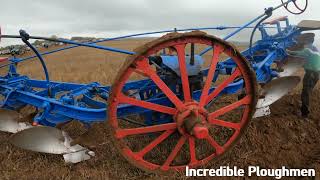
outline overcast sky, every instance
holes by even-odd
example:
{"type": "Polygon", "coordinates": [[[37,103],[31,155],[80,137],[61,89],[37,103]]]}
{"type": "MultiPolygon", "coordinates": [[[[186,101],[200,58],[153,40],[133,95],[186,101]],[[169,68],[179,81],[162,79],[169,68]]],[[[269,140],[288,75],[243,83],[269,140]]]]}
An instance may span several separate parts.
{"type": "MultiPolygon", "coordinates": [[[[240,25],[262,13],[265,7],[275,6],[280,4],[281,0],[85,0],[34,0],[30,1],[16,0],[1,0],[0,23],[3,34],[18,34],[19,29],[24,29],[32,35],[46,36],[57,35],[60,37],[83,36],[110,37],[132,33],[176,28],[203,27],[223,25],[240,25]]],[[[309,7],[305,13],[299,16],[291,15],[282,8],[274,13],[274,17],[284,15],[288,15],[292,23],[297,23],[303,19],[307,19],[320,20],[320,0],[309,0],[309,7]]],[[[247,31],[234,38],[234,40],[247,41],[249,36],[247,31]]],[[[211,34],[217,35],[222,37],[228,32],[216,31],[210,31],[211,34]]],[[[1,46],[18,43],[2,39],[1,46]]],[[[320,33],[318,33],[317,41],[320,42],[320,33]]]]}

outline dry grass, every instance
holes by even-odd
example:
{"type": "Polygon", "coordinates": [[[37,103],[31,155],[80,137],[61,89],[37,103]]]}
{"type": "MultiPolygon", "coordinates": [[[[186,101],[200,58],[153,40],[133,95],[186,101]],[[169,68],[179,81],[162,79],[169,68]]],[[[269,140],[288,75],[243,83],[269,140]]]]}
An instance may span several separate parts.
{"type": "MultiPolygon", "coordinates": [[[[237,146],[221,160],[214,164],[210,164],[207,168],[213,168],[223,165],[246,167],[249,165],[260,165],[264,167],[279,167],[283,165],[289,167],[301,167],[307,164],[312,167],[308,162],[307,156],[310,151],[319,145],[319,133],[314,123],[320,106],[319,102],[314,98],[312,113],[313,122],[308,122],[302,121],[294,115],[293,111],[298,108],[299,100],[297,93],[300,93],[301,86],[295,90],[294,94],[288,96],[274,105],[272,110],[277,113],[270,117],[261,118],[252,122],[245,136],[237,146]]],[[[105,126],[93,125],[93,131],[97,132],[97,140],[100,144],[95,150],[97,156],[88,161],[72,165],[66,165],[60,156],[37,153],[21,150],[10,145],[7,140],[10,135],[0,132],[0,179],[139,179],[170,178],[147,173],[136,168],[120,157],[111,142],[105,126]]],[[[70,50],[57,53],[45,57],[51,78],[51,80],[81,83],[88,83],[94,81],[104,84],[111,84],[118,71],[126,58],[126,55],[81,47],[70,50]]],[[[36,60],[33,60],[19,64],[19,73],[27,75],[32,78],[40,79],[44,79],[44,75],[40,63],[36,60]]],[[[129,39],[124,41],[113,41],[101,44],[131,50],[153,39],[129,39]]],[[[81,125],[75,123],[65,128],[70,130],[76,128],[81,130],[81,125]]],[[[183,175],[180,174],[169,177],[174,178],[186,179],[183,175]]],[[[315,95],[319,97],[319,87],[317,87],[315,95]]],[[[207,60],[211,56],[206,56],[207,60]]]]}
{"type": "MultiPolygon", "coordinates": [[[[57,81],[61,81],[81,83],[99,82],[102,84],[111,84],[114,78],[124,61],[127,55],[123,54],[83,47],[79,47],[69,50],[60,52],[45,56],[45,60],[50,74],[51,80],[57,81]]],[[[31,78],[44,79],[44,74],[42,70],[42,67],[39,61],[35,59],[19,64],[19,73],[28,75],[31,78]]],[[[112,47],[125,49],[132,50],[139,46],[143,45],[147,42],[152,40],[152,38],[146,38],[144,39],[130,39],[123,41],[111,41],[99,44],[112,47]]],[[[50,49],[54,49],[57,47],[53,47],[50,49]]],[[[29,53],[24,56],[30,55],[29,53]]]]}

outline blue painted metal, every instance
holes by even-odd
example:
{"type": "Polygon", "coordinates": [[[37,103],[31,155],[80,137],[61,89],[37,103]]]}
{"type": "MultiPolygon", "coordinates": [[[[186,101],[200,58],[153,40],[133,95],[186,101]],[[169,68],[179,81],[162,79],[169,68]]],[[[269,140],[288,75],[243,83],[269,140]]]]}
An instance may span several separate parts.
{"type": "MultiPolygon", "coordinates": [[[[33,106],[40,110],[34,120],[36,122],[43,125],[52,126],[75,119],[85,124],[90,124],[91,122],[104,121],[107,119],[106,113],[107,109],[106,100],[109,98],[110,86],[103,86],[96,82],[88,84],[81,84],[50,81],[50,85],[46,81],[30,79],[26,76],[21,75],[17,73],[15,64],[19,62],[34,58],[34,56],[22,59],[12,57],[8,74],[4,77],[0,77],[0,94],[4,97],[0,104],[2,108],[13,109],[17,110],[27,105],[33,106]],[[49,87],[51,92],[51,97],[47,96],[49,87]]],[[[262,37],[251,49],[246,49],[242,53],[249,61],[256,74],[258,83],[265,83],[271,80],[278,73],[271,68],[272,63],[282,61],[287,55],[284,49],[295,43],[293,38],[301,33],[295,26],[290,25],[288,20],[283,28],[278,23],[276,27],[278,31],[275,35],[269,35],[267,29],[274,28],[263,24],[259,27],[262,37]],[[259,55],[252,57],[250,52],[259,52],[259,55]]],[[[124,91],[138,99],[144,100],[150,102],[170,106],[171,102],[160,92],[157,90],[157,86],[149,79],[129,82],[124,86],[124,91]]],[[[174,30],[159,31],[135,34],[105,39],[90,43],[80,43],[67,40],[63,40],[63,42],[76,45],[44,53],[42,55],[50,54],[56,52],[81,46],[128,54],[130,55],[135,53],[130,51],[114,48],[97,45],[95,43],[106,41],[160,33],[172,32],[174,30]]],[[[147,125],[154,124],[151,111],[147,109],[135,106],[124,104],[118,106],[118,117],[124,117],[134,114],[141,114],[148,118],[146,122],[147,125]]],[[[226,29],[237,29],[223,39],[228,39],[246,28],[253,28],[249,26],[264,16],[261,15],[240,27],[226,27],[222,26],[201,28],[178,29],[174,31],[206,30],[211,29],[223,30],[226,29]]],[[[218,63],[213,82],[221,74],[231,74],[235,68],[234,62],[230,58],[218,63]]],[[[187,66],[189,74],[194,75],[200,73],[206,76],[209,70],[205,69],[200,72],[199,68],[203,62],[201,56],[211,49],[208,48],[195,57],[195,66],[187,66]]],[[[179,75],[178,65],[176,56],[163,55],[162,58],[165,68],[177,71],[179,75]]],[[[242,90],[243,86],[243,80],[239,80],[228,85],[220,94],[231,94],[242,90]]],[[[193,91],[192,95],[195,100],[199,99],[201,95],[201,90],[193,91]]],[[[159,115],[156,120],[163,122],[168,121],[167,115],[159,115]]],[[[216,88],[212,87],[209,91],[211,92],[216,88]]],[[[175,92],[178,96],[180,92],[175,92]]],[[[174,87],[171,89],[178,89],[174,87]]]]}
{"type": "MultiPolygon", "coordinates": [[[[261,15],[255,18],[249,22],[245,24],[241,27],[237,29],[223,38],[225,40],[227,40],[237,34],[242,30],[249,26],[260,19],[264,16],[264,15],[265,14],[261,15]]],[[[209,47],[207,48],[198,54],[201,56],[202,56],[212,49],[212,47],[209,47]]]]}
{"type": "MultiPolygon", "coordinates": [[[[194,65],[190,65],[190,57],[188,54],[186,57],[186,64],[188,72],[188,75],[191,76],[197,75],[201,70],[202,64],[203,66],[204,61],[201,56],[197,55],[195,55],[195,60],[194,65]]],[[[163,64],[165,65],[172,70],[178,75],[180,76],[179,62],[178,61],[177,56],[161,56],[163,64]]]]}

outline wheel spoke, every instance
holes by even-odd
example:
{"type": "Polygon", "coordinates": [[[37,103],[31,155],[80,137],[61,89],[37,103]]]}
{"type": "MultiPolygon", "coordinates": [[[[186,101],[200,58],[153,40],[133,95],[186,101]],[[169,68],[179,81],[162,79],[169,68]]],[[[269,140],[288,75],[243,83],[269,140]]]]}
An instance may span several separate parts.
{"type": "Polygon", "coordinates": [[[181,136],[179,140],[178,141],[178,142],[168,157],[165,162],[162,166],[161,169],[165,170],[169,169],[169,167],[172,162],[175,158],[180,150],[184,144],[186,140],[186,137],[185,136],[181,136]]]}
{"type": "Polygon", "coordinates": [[[240,123],[235,123],[222,120],[218,119],[212,119],[208,118],[210,119],[208,120],[210,124],[215,125],[221,126],[223,127],[232,128],[238,130],[240,129],[240,123]]]}
{"type": "Polygon", "coordinates": [[[145,73],[158,87],[168,98],[177,108],[177,109],[182,111],[184,109],[184,105],[182,102],[171,90],[161,79],[156,73],[150,66],[146,58],[142,60],[137,62],[137,68],[141,71],[145,73]]]}
{"type": "Polygon", "coordinates": [[[183,92],[184,98],[185,101],[190,102],[191,100],[190,90],[189,83],[188,74],[186,64],[185,52],[185,48],[186,44],[180,44],[175,46],[174,46],[177,52],[179,65],[180,69],[180,75],[182,83],[183,92]]]}
{"type": "Polygon", "coordinates": [[[220,53],[221,55],[222,49],[220,46],[216,45],[214,45],[213,57],[212,59],[208,73],[204,87],[201,95],[200,100],[199,106],[202,107],[205,105],[207,97],[208,97],[209,90],[215,73],[216,68],[219,58],[220,53]]]}
{"type": "Polygon", "coordinates": [[[210,94],[209,95],[207,99],[206,98],[206,103],[204,104],[207,104],[212,100],[228,85],[236,79],[234,78],[237,78],[240,74],[241,76],[241,73],[239,69],[237,67],[234,72],[225,80],[214,89],[214,91],[210,94]]]}
{"type": "Polygon", "coordinates": [[[135,99],[124,95],[120,95],[120,97],[118,99],[119,103],[130,104],[136,106],[137,106],[148,109],[159,112],[167,114],[174,115],[177,109],[169,107],[145,101],[135,99]]]}
{"type": "Polygon", "coordinates": [[[158,137],[155,139],[149,144],[137,153],[138,156],[143,157],[145,154],[149,152],[155,147],[162,142],[171,135],[174,131],[175,130],[167,130],[158,137]]]}
{"type": "Polygon", "coordinates": [[[214,139],[214,138],[209,135],[208,137],[207,135],[207,139],[206,137],[207,141],[211,144],[210,145],[214,147],[216,151],[216,154],[219,154],[223,152],[224,150],[224,148],[217,143],[214,139]]]}
{"type": "Polygon", "coordinates": [[[240,130],[235,130],[233,134],[229,139],[223,146],[223,148],[228,148],[231,144],[231,143],[235,141],[235,139],[239,136],[240,130]]]}
{"type": "Polygon", "coordinates": [[[115,135],[118,138],[122,138],[131,135],[145,134],[148,133],[156,132],[169,130],[173,130],[177,128],[177,127],[176,123],[169,123],[165,124],[157,125],[145,127],[134,128],[126,129],[117,129],[115,135]]]}
{"type": "Polygon", "coordinates": [[[202,32],[194,32],[184,34],[172,33],[158,40],[148,43],[147,47],[141,49],[124,64],[121,72],[113,85],[112,94],[109,99],[108,110],[108,117],[114,145],[121,147],[120,152],[124,157],[138,167],[151,172],[164,172],[183,171],[186,166],[194,167],[205,166],[212,160],[217,160],[243,135],[242,131],[248,126],[253,106],[257,86],[255,81],[249,83],[245,80],[250,80],[255,77],[249,65],[242,62],[246,60],[236,49],[223,40],[207,35],[202,32]],[[161,119],[171,115],[174,120],[167,123],[154,125],[140,124],[129,119],[129,122],[137,125],[131,125],[125,121],[117,109],[122,106],[131,108],[131,110],[144,110],[165,115],[161,119]],[[191,58],[195,54],[193,44],[214,48],[210,54],[209,65],[202,83],[191,84],[190,73],[189,68],[192,64],[196,64],[195,59],[191,58]],[[166,100],[166,104],[150,99],[133,97],[131,92],[125,84],[131,79],[132,75],[136,75],[150,81],[154,88],[141,95],[148,96],[155,93],[166,100]],[[160,71],[158,61],[152,62],[150,57],[158,54],[162,49],[166,55],[170,54],[175,57],[178,78],[178,82],[168,83],[165,78],[168,74],[160,71]],[[224,105],[221,105],[210,111],[209,105],[228,94],[233,87],[240,84],[245,90],[244,98],[240,97],[224,105]],[[237,66],[227,69],[225,75],[219,75],[220,61],[222,54],[232,59],[237,66]],[[182,121],[189,118],[191,110],[196,117],[191,119],[187,125],[197,125],[196,129],[189,130],[182,121]],[[241,110],[241,117],[236,121],[223,117],[227,115],[241,110]],[[218,136],[220,129],[229,129],[230,133],[222,138],[218,136]],[[199,89],[197,99],[193,99],[193,89],[199,89]],[[153,158],[154,153],[158,153],[162,158],[153,158]],[[143,138],[146,142],[142,144],[139,140],[143,138]],[[217,132],[212,132],[210,126],[217,132]],[[210,132],[206,133],[207,127],[210,132]],[[190,44],[192,45],[188,53],[190,44]],[[129,91],[130,95],[125,93],[129,91]]]}
{"type": "Polygon", "coordinates": [[[248,105],[250,103],[251,99],[251,95],[248,95],[246,96],[240,100],[237,101],[233,103],[219,109],[209,114],[209,119],[214,119],[219,116],[235,109],[240,106],[244,105],[248,105]]]}
{"type": "Polygon", "coordinates": [[[189,139],[189,143],[190,159],[190,164],[196,163],[197,161],[196,154],[195,145],[195,141],[194,137],[190,136],[189,139]]]}

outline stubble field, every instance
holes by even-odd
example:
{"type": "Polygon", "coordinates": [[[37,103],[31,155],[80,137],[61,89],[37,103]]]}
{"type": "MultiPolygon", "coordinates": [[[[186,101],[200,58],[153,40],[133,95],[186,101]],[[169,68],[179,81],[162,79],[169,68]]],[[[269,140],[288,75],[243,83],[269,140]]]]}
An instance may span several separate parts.
{"type": "MultiPolygon", "coordinates": [[[[247,131],[236,146],[222,159],[218,162],[212,163],[206,168],[215,168],[221,165],[236,166],[244,168],[250,165],[259,166],[265,168],[281,168],[281,166],[285,166],[289,168],[315,168],[320,172],[319,160],[320,156],[320,133],[319,129],[320,101],[320,87],[318,83],[311,97],[311,114],[310,121],[306,121],[300,118],[296,115],[299,109],[300,103],[301,84],[289,94],[271,106],[272,115],[265,117],[252,120],[247,131]]],[[[96,157],[81,163],[70,165],[64,163],[62,156],[51,155],[32,152],[19,149],[9,144],[8,139],[10,134],[0,132],[0,179],[129,179],[178,178],[185,179],[184,174],[178,174],[168,177],[147,173],[136,168],[130,164],[120,156],[112,144],[104,124],[93,126],[99,136],[97,139],[100,143],[95,149],[96,157]]],[[[121,66],[125,62],[126,55],[80,47],[71,50],[59,52],[52,55],[45,56],[51,80],[81,83],[98,82],[105,85],[111,84],[121,66]]],[[[18,64],[19,73],[28,75],[31,78],[44,79],[44,75],[40,64],[36,59],[18,64]]],[[[113,41],[102,43],[104,45],[131,50],[151,40],[149,37],[144,39],[132,39],[117,41],[113,41]]],[[[303,76],[303,70],[300,70],[296,75],[303,76]]],[[[245,47],[239,47],[240,50],[245,47]]]]}

